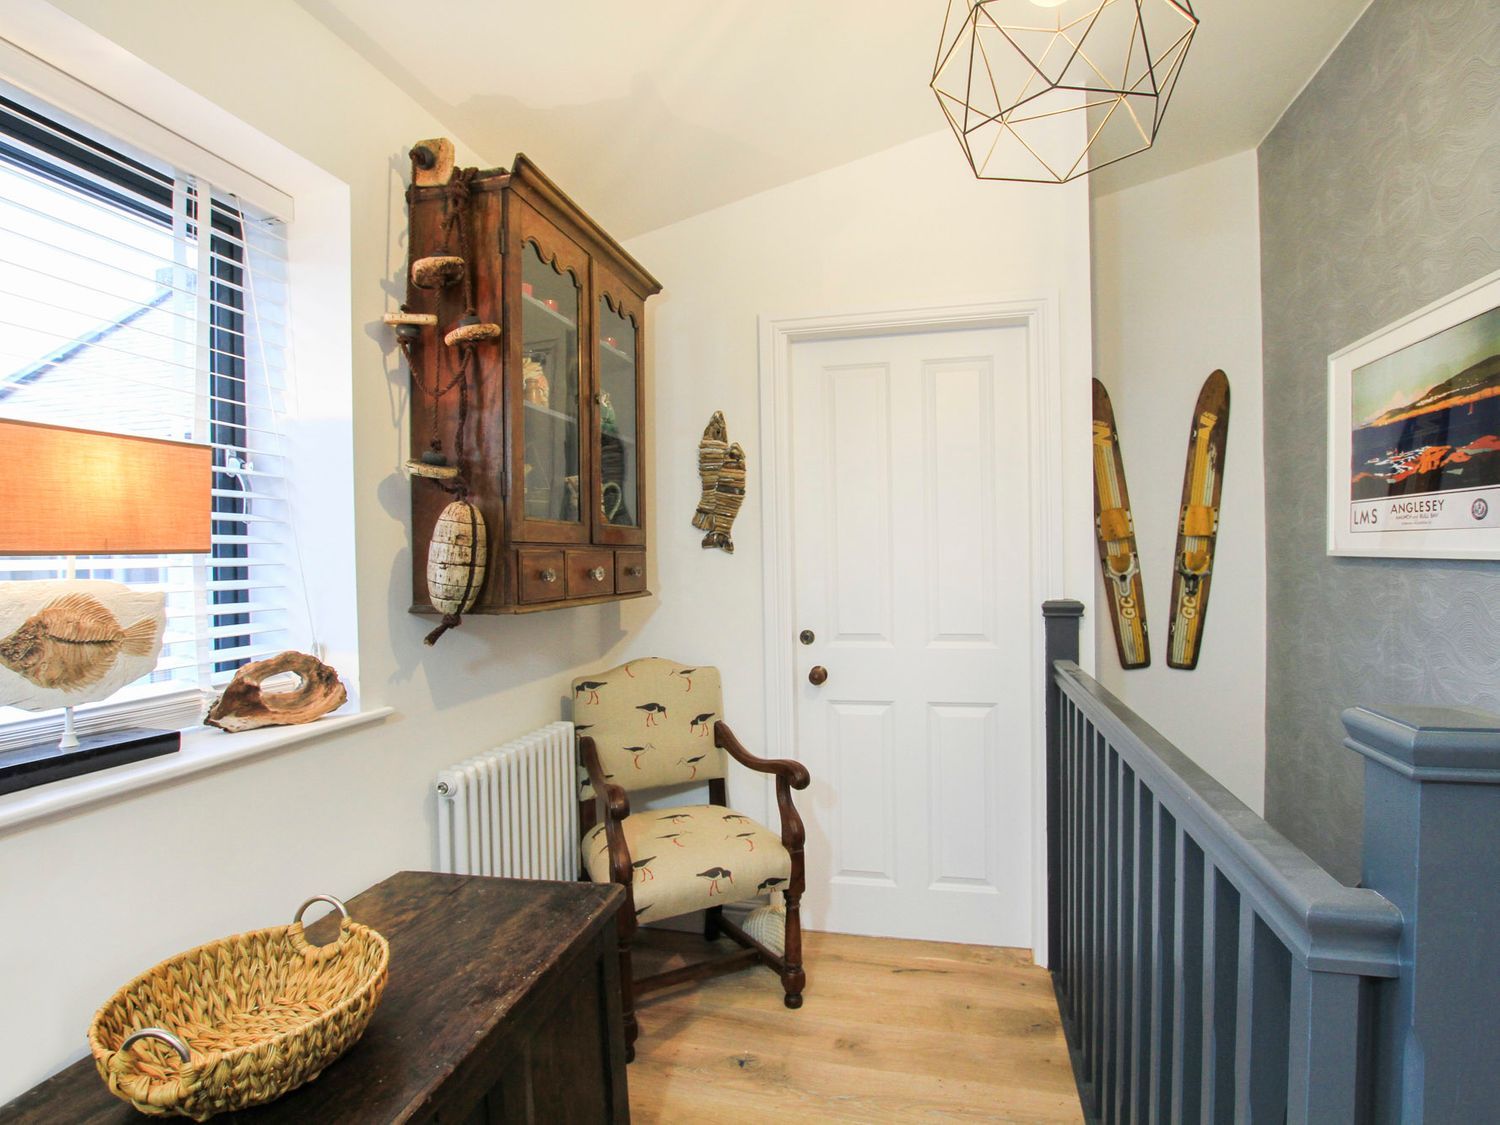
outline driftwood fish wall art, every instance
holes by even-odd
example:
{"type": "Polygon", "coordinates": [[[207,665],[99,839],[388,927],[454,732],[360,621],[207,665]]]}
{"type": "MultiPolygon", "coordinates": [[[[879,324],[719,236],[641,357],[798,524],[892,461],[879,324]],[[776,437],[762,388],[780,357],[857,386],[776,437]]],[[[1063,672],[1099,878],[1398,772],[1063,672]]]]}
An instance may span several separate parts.
{"type": "Polygon", "coordinates": [[[743,503],[745,494],[746,462],[744,450],[738,443],[731,444],[728,440],[727,424],[722,412],[715,411],[705,429],[699,447],[700,499],[692,521],[693,526],[707,532],[701,544],[704,549],[718,548],[732,555],[734,546],[731,534],[733,523],[743,503]]]}
{"type": "Polygon", "coordinates": [[[104,700],[126,684],[154,670],[165,626],[164,594],[142,593],[115,582],[92,580],[53,580],[0,583],[0,705],[39,711],[104,700]]]}
{"type": "Polygon", "coordinates": [[[717,479],[728,451],[727,426],[723,413],[715,410],[706,426],[699,447],[699,469],[701,488],[700,499],[692,520],[692,526],[708,532],[712,526],[717,479]]]}

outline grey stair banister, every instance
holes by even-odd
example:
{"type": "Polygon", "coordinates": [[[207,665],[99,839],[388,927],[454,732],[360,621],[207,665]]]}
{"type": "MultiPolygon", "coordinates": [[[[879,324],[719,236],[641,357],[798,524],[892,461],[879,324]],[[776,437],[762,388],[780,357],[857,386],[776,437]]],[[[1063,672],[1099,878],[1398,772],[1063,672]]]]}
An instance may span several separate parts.
{"type": "Polygon", "coordinates": [[[1368,1119],[1373,995],[1401,974],[1402,913],[1373,889],[1344,887],[1077,666],[1078,607],[1051,603],[1047,619],[1047,745],[1049,897],[1051,967],[1088,1121],[1363,1121],[1368,1119]]]}
{"type": "MultiPolygon", "coordinates": [[[[1048,887],[1048,947],[1047,968],[1055,970],[1060,966],[1061,897],[1060,854],[1061,843],[1060,808],[1063,797],[1058,769],[1058,755],[1048,753],[1046,760],[1045,806],[1047,819],[1048,887]]],[[[1075,600],[1058,599],[1043,603],[1045,667],[1049,669],[1059,660],[1077,661],[1079,657],[1079,623],[1084,611],[1083,603],[1075,600]]],[[[1049,673],[1046,679],[1045,712],[1045,737],[1048,748],[1061,746],[1063,724],[1061,695],[1053,685],[1049,673]]]]}
{"type": "Polygon", "coordinates": [[[1363,883],[1395,903],[1405,919],[1400,941],[1401,977],[1377,989],[1373,1120],[1416,1124],[1495,1120],[1500,1111],[1500,1048],[1496,1047],[1500,1005],[1500,716],[1469,709],[1408,707],[1344,712],[1345,746],[1365,757],[1363,883]]]}

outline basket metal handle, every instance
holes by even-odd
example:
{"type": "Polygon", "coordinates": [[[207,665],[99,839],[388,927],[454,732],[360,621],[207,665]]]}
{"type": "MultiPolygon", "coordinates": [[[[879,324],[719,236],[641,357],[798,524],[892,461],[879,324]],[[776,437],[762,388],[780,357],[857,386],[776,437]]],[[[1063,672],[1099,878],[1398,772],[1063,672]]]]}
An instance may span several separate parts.
{"type": "Polygon", "coordinates": [[[311,897],[302,903],[295,913],[292,925],[296,928],[292,935],[293,944],[302,952],[317,951],[332,955],[342,949],[347,937],[347,925],[351,920],[350,913],[344,903],[333,895],[319,894],[311,897]],[[334,942],[327,946],[315,947],[308,942],[301,929],[301,920],[306,909],[319,901],[331,904],[339,911],[341,918],[338,936],[334,942]]]}
{"type": "Polygon", "coordinates": [[[153,1039],[167,1044],[178,1054],[182,1062],[186,1063],[190,1061],[190,1054],[187,1047],[180,1038],[162,1028],[150,1027],[134,1031],[123,1041],[117,1051],[122,1054],[135,1043],[142,1040],[153,1039]]]}

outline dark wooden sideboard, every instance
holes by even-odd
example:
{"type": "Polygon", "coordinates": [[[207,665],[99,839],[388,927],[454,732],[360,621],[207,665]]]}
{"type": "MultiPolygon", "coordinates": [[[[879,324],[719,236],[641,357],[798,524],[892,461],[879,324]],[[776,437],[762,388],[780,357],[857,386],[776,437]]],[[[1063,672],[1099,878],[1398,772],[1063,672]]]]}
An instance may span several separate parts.
{"type": "MultiPolygon", "coordinates": [[[[214,1118],[215,1122],[294,1123],[435,1122],[474,1125],[502,1122],[624,1122],[630,1120],[614,919],[624,891],[610,884],[576,884],[401,872],[350,900],[350,914],[385,935],[391,946],[390,980],[383,998],[363,1038],[314,1081],[264,1107],[214,1118]]],[[[0,1109],[0,1122],[137,1124],[148,1119],[109,1093],[89,1058],[75,1063],[0,1109]]],[[[323,919],[308,932],[316,942],[332,939],[332,919],[323,919]]]]}

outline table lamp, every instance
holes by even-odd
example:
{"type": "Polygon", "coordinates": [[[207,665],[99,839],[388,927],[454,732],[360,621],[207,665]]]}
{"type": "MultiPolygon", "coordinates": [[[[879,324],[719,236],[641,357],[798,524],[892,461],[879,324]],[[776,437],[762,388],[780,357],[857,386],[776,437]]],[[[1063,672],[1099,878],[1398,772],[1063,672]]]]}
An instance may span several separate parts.
{"type": "MultiPolygon", "coordinates": [[[[212,453],[209,446],[0,419],[0,556],[45,556],[207,553],[211,548],[212,453]]],[[[0,752],[0,794],[178,750],[179,731],[125,730],[77,736],[73,719],[74,706],[103,700],[155,668],[166,624],[165,593],[135,590],[115,581],[68,579],[0,582],[0,705],[36,711],[64,708],[63,739],[0,752]]]]}

